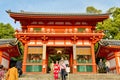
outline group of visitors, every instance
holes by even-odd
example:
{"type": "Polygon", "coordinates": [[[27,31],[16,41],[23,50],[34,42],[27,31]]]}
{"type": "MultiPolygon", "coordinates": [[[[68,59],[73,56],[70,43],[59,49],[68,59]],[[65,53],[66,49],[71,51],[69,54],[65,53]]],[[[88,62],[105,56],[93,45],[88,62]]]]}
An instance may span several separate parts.
{"type": "Polygon", "coordinates": [[[98,69],[99,73],[109,73],[110,69],[110,63],[107,59],[104,63],[101,58],[100,61],[98,63],[98,69]]]}
{"type": "Polygon", "coordinates": [[[58,80],[60,74],[62,80],[66,80],[66,77],[70,71],[69,62],[67,59],[67,57],[65,57],[65,60],[62,56],[60,61],[56,61],[55,65],[53,61],[52,62],[50,65],[51,69],[51,73],[55,74],[54,75],[54,79],[57,80],[58,80]]]}
{"type": "Polygon", "coordinates": [[[12,65],[12,66],[6,73],[3,66],[4,65],[0,65],[0,80],[18,80],[18,71],[16,67],[14,66],[16,65],[12,65]]]}
{"type": "Polygon", "coordinates": [[[11,68],[9,68],[6,72],[4,66],[2,65],[0,65],[0,80],[18,80],[18,76],[19,78],[22,73],[22,69],[21,71],[19,63],[15,64],[13,64],[12,63],[11,68]],[[19,70],[20,70],[20,71],[19,72],[19,70]]]}

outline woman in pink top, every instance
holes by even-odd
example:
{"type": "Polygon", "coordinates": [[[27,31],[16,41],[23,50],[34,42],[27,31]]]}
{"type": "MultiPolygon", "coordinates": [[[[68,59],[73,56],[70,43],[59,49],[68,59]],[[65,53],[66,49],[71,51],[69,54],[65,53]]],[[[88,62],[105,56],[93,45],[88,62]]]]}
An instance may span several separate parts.
{"type": "Polygon", "coordinates": [[[64,60],[60,60],[60,68],[62,80],[66,80],[66,66],[64,62],[64,60]]]}

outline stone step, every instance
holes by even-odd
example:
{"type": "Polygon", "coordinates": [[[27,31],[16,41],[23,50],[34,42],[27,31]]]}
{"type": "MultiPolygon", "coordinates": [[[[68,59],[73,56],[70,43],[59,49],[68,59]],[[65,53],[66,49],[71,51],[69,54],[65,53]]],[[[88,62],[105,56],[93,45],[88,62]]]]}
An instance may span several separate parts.
{"type": "MultiPolygon", "coordinates": [[[[67,75],[67,80],[120,80],[120,75],[116,74],[69,74],[69,78],[67,75]]],[[[20,80],[54,80],[53,75],[51,74],[26,74],[22,75],[19,79],[20,80]]],[[[60,78],[59,80],[61,80],[60,78]]]]}

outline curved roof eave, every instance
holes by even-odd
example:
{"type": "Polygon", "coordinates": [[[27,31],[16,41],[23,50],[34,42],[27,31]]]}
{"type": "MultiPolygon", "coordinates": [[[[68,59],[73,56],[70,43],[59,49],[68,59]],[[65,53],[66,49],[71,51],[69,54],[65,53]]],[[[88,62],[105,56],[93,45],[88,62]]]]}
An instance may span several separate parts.
{"type": "Polygon", "coordinates": [[[14,39],[0,39],[0,45],[8,44],[12,46],[13,46],[17,45],[18,41],[17,38],[12,38],[14,39]]]}
{"type": "Polygon", "coordinates": [[[120,40],[107,40],[103,39],[99,41],[100,45],[107,46],[111,45],[112,46],[120,46],[120,40]]]}
{"type": "Polygon", "coordinates": [[[56,16],[101,16],[110,15],[110,13],[103,13],[99,14],[95,13],[63,13],[57,12],[57,13],[43,12],[23,12],[25,11],[21,12],[17,12],[5,11],[8,13],[13,14],[17,14],[30,15],[48,15],[53,16],[51,15],[56,16]]]}
{"type": "Polygon", "coordinates": [[[109,18],[109,13],[97,14],[93,14],[79,13],[49,13],[45,12],[47,13],[41,12],[23,12],[25,11],[21,12],[16,12],[6,11],[11,17],[15,19],[25,18],[29,18],[33,19],[31,18],[39,19],[37,18],[47,19],[45,18],[49,19],[47,18],[54,19],[82,19],[80,18],[85,19],[98,19],[103,20],[109,18]]]}

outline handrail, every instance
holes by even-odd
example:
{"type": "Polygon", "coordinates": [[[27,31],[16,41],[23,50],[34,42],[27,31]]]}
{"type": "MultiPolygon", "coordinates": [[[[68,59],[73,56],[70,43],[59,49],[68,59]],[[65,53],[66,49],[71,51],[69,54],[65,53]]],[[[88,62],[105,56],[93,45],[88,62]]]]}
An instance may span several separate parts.
{"type": "MultiPolygon", "coordinates": [[[[49,32],[45,31],[47,32],[43,31],[45,32],[41,31],[20,31],[16,30],[15,33],[56,33],[54,34],[59,33],[61,33],[59,32],[49,32]]],[[[97,31],[99,30],[93,30],[95,31],[88,32],[84,31],[84,32],[60,32],[62,33],[103,33],[103,31],[101,30],[97,31]]]]}

